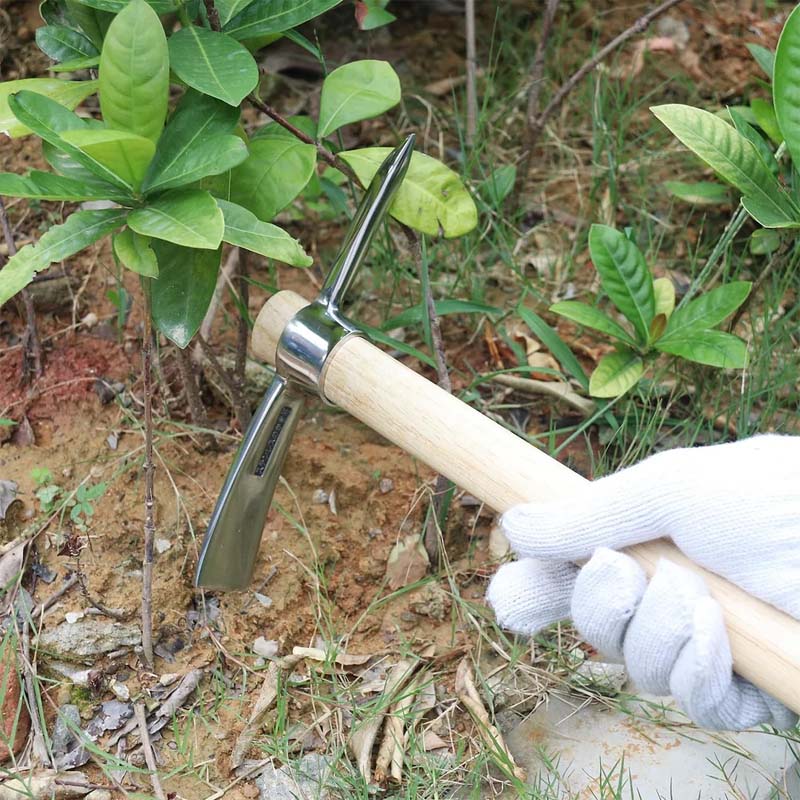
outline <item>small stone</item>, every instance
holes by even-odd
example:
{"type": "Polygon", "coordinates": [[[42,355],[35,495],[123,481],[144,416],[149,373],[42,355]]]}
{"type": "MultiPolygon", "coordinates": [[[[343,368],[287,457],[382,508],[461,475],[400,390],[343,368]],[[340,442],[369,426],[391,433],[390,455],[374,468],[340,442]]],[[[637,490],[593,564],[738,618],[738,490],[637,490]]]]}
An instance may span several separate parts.
{"type": "Polygon", "coordinates": [[[258,637],[255,641],[252,648],[255,654],[268,659],[273,659],[277,657],[279,650],[279,643],[275,640],[267,640],[263,637],[258,637]]]}
{"type": "Polygon", "coordinates": [[[40,633],[37,642],[41,657],[49,657],[60,661],[89,663],[99,656],[122,649],[133,647],[141,643],[141,632],[136,625],[89,618],[83,618],[72,624],[66,623],[40,633]]]}
{"type": "Polygon", "coordinates": [[[179,678],[181,677],[180,673],[165,673],[159,677],[159,684],[163,686],[168,686],[175,682],[179,678]]]}
{"type": "Polygon", "coordinates": [[[591,689],[601,694],[609,696],[617,695],[623,688],[628,678],[624,665],[605,662],[586,660],[573,673],[572,682],[577,685],[591,689]]]}
{"type": "Polygon", "coordinates": [[[269,765],[256,780],[261,800],[294,800],[299,797],[315,798],[315,800],[330,800],[333,796],[328,786],[331,782],[331,764],[326,756],[312,752],[296,762],[285,765],[278,769],[269,765]]]}
{"type": "Polygon", "coordinates": [[[84,800],[112,800],[112,795],[110,791],[105,789],[95,789],[85,795],[84,800]]]}
{"type": "Polygon", "coordinates": [[[73,665],[56,661],[50,661],[47,665],[49,671],[57,674],[68,679],[72,683],[77,686],[88,688],[91,670],[89,669],[76,669],[73,665]]]}
{"type": "Polygon", "coordinates": [[[389,478],[382,478],[379,483],[379,490],[381,494],[387,494],[393,490],[394,486],[393,480],[389,478]]]}
{"type": "Polygon", "coordinates": [[[93,312],[88,312],[81,320],[81,324],[85,327],[89,329],[93,328],[97,324],[99,320],[97,314],[93,312]]]}
{"type": "Polygon", "coordinates": [[[489,537],[489,552],[493,559],[497,560],[501,560],[507,556],[511,551],[510,545],[500,525],[494,525],[491,529],[489,537]]]}
{"type": "Polygon", "coordinates": [[[272,598],[257,592],[254,592],[254,595],[257,601],[263,606],[267,608],[271,607],[273,603],[272,598]]]}
{"type": "Polygon", "coordinates": [[[72,704],[65,704],[59,708],[52,734],[51,743],[53,755],[57,758],[63,756],[77,745],[79,741],[74,732],[82,726],[79,707],[72,704]]]}
{"type": "Polygon", "coordinates": [[[378,527],[374,528],[370,528],[367,533],[369,539],[373,539],[379,536],[383,533],[382,529],[378,527]]]}
{"type": "Polygon", "coordinates": [[[111,450],[116,451],[118,447],[119,441],[119,434],[113,430],[106,438],[106,442],[108,446],[111,450]]]}
{"type": "Polygon", "coordinates": [[[118,700],[126,702],[130,699],[130,690],[125,684],[112,678],[109,683],[109,688],[118,700]]]}
{"type": "Polygon", "coordinates": [[[74,624],[85,616],[85,611],[78,611],[76,612],[69,612],[65,613],[65,619],[68,624],[74,624]]]}
{"type": "Polygon", "coordinates": [[[313,492],[312,497],[312,502],[319,505],[327,504],[329,499],[329,494],[322,489],[323,488],[318,488],[313,492]]]}
{"type": "Polygon", "coordinates": [[[157,538],[154,543],[156,551],[160,554],[162,554],[167,551],[172,547],[172,543],[167,539],[161,538],[157,538]]]}

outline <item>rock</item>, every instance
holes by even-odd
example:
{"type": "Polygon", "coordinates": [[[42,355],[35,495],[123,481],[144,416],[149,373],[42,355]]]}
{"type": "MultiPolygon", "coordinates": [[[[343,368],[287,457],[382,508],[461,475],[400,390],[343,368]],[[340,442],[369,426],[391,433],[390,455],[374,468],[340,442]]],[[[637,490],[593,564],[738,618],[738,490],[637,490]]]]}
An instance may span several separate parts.
{"type": "Polygon", "coordinates": [[[78,706],[71,704],[64,704],[58,709],[58,713],[52,733],[51,744],[53,756],[58,758],[64,755],[77,745],[79,741],[74,732],[81,727],[81,718],[78,706]]]}
{"type": "Polygon", "coordinates": [[[393,490],[394,486],[392,479],[388,478],[382,478],[379,483],[379,490],[381,494],[388,494],[393,490]]]}
{"type": "Polygon", "coordinates": [[[499,524],[495,524],[491,529],[489,537],[489,551],[492,558],[498,561],[504,559],[511,551],[510,545],[502,529],[499,524]]]}
{"type": "Polygon", "coordinates": [[[81,687],[87,688],[89,685],[91,669],[76,669],[73,665],[62,662],[54,661],[48,661],[47,666],[49,672],[55,673],[60,676],[65,677],[74,684],[81,687]]]}
{"type": "Polygon", "coordinates": [[[130,690],[125,684],[113,678],[109,682],[108,687],[118,700],[126,702],[130,699],[130,690]]]}
{"type": "Polygon", "coordinates": [[[18,484],[10,480],[0,480],[0,520],[4,520],[9,507],[16,499],[18,484]]]}
{"type": "Polygon", "coordinates": [[[88,663],[100,656],[120,649],[131,648],[141,643],[141,634],[139,628],[135,625],[89,618],[83,618],[72,624],[66,623],[42,632],[37,639],[41,655],[69,662],[81,662],[88,663]]]}
{"type": "Polygon", "coordinates": [[[329,494],[322,489],[323,488],[318,488],[313,492],[312,497],[312,502],[316,504],[327,504],[329,500],[329,494]]]}
{"type": "Polygon", "coordinates": [[[621,691],[627,681],[627,675],[624,665],[604,662],[587,660],[580,665],[573,673],[571,681],[574,685],[584,687],[606,696],[615,696],[621,691]]]}
{"type": "Polygon", "coordinates": [[[85,796],[85,800],[112,800],[112,795],[110,791],[105,789],[94,789],[85,796]]]}
{"type": "Polygon", "coordinates": [[[255,654],[267,659],[273,659],[277,657],[279,650],[279,643],[275,640],[267,640],[263,637],[258,637],[255,641],[252,648],[255,654]]]}
{"type": "Polygon", "coordinates": [[[543,696],[543,689],[535,674],[531,671],[511,667],[507,667],[489,677],[485,684],[492,697],[492,706],[496,712],[507,709],[517,714],[527,713],[537,705],[543,696]]]}
{"type": "Polygon", "coordinates": [[[4,762],[12,756],[17,756],[26,742],[30,726],[30,718],[25,704],[22,700],[22,684],[18,670],[14,651],[10,645],[8,638],[5,647],[0,652],[0,686],[6,687],[0,699],[0,763],[4,762]],[[14,738],[9,749],[8,745],[13,733],[14,738]]]}
{"type": "Polygon", "coordinates": [[[261,800],[296,800],[296,798],[313,798],[317,800],[328,800],[334,796],[325,785],[330,783],[331,764],[326,756],[316,753],[311,753],[298,761],[285,765],[278,769],[270,765],[256,780],[261,800]]]}

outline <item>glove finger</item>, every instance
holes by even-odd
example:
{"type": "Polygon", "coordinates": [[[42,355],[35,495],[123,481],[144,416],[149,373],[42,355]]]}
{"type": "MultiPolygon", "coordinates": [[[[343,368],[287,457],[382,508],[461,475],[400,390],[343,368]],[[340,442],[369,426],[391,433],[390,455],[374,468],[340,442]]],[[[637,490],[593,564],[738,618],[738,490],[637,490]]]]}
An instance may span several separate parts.
{"type": "Polygon", "coordinates": [[[703,580],[694,573],[662,558],[627,629],[623,646],[624,658],[631,678],[639,690],[658,695],[668,695],[670,691],[670,677],[674,665],[684,646],[692,634],[694,610],[700,598],[709,595],[703,580]]]}
{"type": "Polygon", "coordinates": [[[488,603],[494,611],[499,625],[516,633],[533,635],[548,625],[569,617],[570,601],[578,570],[573,564],[545,562],[530,559],[524,559],[501,566],[489,584],[486,596],[488,603]]]}
{"type": "Polygon", "coordinates": [[[513,549],[519,556],[557,560],[582,561],[588,559],[598,547],[619,549],[664,535],[663,504],[653,498],[653,486],[639,467],[648,465],[646,461],[640,465],[583,486],[566,500],[539,504],[523,504],[512,508],[501,517],[500,523],[513,549]]]}
{"type": "Polygon", "coordinates": [[[693,616],[693,628],[691,637],[681,651],[675,663],[670,679],[671,693],[680,706],[696,724],[712,729],[731,730],[743,730],[761,723],[771,723],[782,729],[793,727],[797,721],[797,716],[773,699],[767,697],[751,683],[734,674],[732,670],[732,658],[722,612],[718,603],[712,597],[700,597],[697,602],[693,616]]]}
{"type": "Polygon", "coordinates": [[[600,547],[578,574],[571,604],[571,617],[581,637],[606,656],[619,660],[623,658],[623,642],[627,628],[647,588],[647,576],[633,559],[621,553],[600,547]]]}

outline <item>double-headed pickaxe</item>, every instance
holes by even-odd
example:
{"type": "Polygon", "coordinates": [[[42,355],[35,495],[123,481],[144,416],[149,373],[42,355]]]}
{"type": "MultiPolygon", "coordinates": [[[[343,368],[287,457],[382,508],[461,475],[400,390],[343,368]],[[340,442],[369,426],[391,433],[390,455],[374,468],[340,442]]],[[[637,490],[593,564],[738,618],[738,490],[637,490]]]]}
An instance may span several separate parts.
{"type": "MultiPolygon", "coordinates": [[[[275,366],[277,374],[249,428],[222,491],[208,528],[197,571],[197,584],[208,588],[243,589],[249,584],[265,519],[307,390],[342,408],[500,513],[523,502],[544,501],[573,493],[585,479],[375,347],[340,313],[339,306],[372,237],[406,171],[413,147],[412,136],[383,163],[367,190],[319,297],[312,303],[289,291],[278,292],[265,304],[256,321],[252,339],[253,354],[275,366]]],[[[800,622],[691,562],[670,542],[660,539],[625,550],[652,575],[662,556],[701,574],[724,610],[736,671],[800,714],[800,622]]]]}

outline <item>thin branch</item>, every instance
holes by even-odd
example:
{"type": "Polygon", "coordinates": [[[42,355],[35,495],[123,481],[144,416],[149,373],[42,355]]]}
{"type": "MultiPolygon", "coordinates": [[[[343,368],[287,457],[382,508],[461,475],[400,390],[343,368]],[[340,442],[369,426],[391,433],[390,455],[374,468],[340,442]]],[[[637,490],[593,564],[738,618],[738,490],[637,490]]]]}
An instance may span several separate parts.
{"type": "MultiPolygon", "coordinates": [[[[208,341],[211,337],[211,332],[216,315],[222,302],[226,286],[230,283],[232,275],[238,268],[239,260],[241,256],[239,247],[231,247],[224,264],[220,271],[212,298],[199,330],[200,335],[208,341]]],[[[198,342],[194,348],[192,358],[196,363],[200,363],[202,350],[198,342]]]]}
{"type": "Polygon", "coordinates": [[[275,109],[254,95],[250,95],[248,99],[253,106],[268,116],[301,141],[315,146],[318,154],[326,163],[340,171],[352,180],[358,182],[357,176],[350,166],[337,155],[329,150],[323,145],[295,126],[275,109]]]}
{"type": "Polygon", "coordinates": [[[218,32],[222,31],[218,10],[217,10],[213,0],[204,0],[204,3],[208,20],[212,30],[218,32]]]}
{"type": "Polygon", "coordinates": [[[36,766],[51,767],[51,761],[47,746],[47,741],[43,730],[35,684],[36,675],[35,668],[31,660],[30,647],[30,626],[28,620],[24,620],[21,628],[22,650],[21,657],[24,686],[29,710],[29,715],[33,732],[33,760],[36,766]]]}
{"type": "MultiPolygon", "coordinates": [[[[33,379],[42,376],[42,359],[41,346],[38,334],[33,298],[27,288],[23,288],[20,294],[23,302],[26,324],[23,340],[22,381],[27,384],[33,379]]],[[[0,197],[0,223],[2,227],[9,258],[15,256],[17,252],[16,244],[4,204],[0,197]]]]}
{"type": "MultiPolygon", "coordinates": [[[[528,119],[528,139],[525,164],[530,163],[528,154],[532,151],[538,142],[539,137],[547,122],[554,113],[559,110],[565,99],[583,78],[592,71],[609,55],[635,35],[643,33],[655,19],[684,0],[666,0],[656,8],[640,17],[629,27],[601,48],[593,57],[588,60],[564,82],[541,113],[532,121],[528,119]]],[[[522,174],[521,180],[525,179],[528,175],[522,174]]]]}
{"type": "Polygon", "coordinates": [[[157,770],[157,766],[150,736],[148,731],[145,707],[142,703],[134,703],[134,714],[141,739],[142,747],[145,759],[149,772],[154,793],[159,800],[166,800],[166,795],[160,782],[157,770]]]}
{"type": "Polygon", "coordinates": [[[143,567],[142,582],[142,637],[144,662],[151,671],[154,665],[152,623],[152,590],[153,550],[155,533],[154,502],[153,422],[152,413],[152,347],[153,335],[151,323],[150,288],[150,279],[143,279],[142,286],[144,301],[144,328],[142,354],[144,389],[144,418],[145,440],[144,475],[145,483],[144,498],[145,510],[143,567]]]}
{"type": "Polygon", "coordinates": [[[475,5],[475,0],[466,0],[465,11],[466,61],[466,143],[471,146],[475,139],[477,128],[478,107],[476,79],[477,70],[476,59],[475,5]]]}

